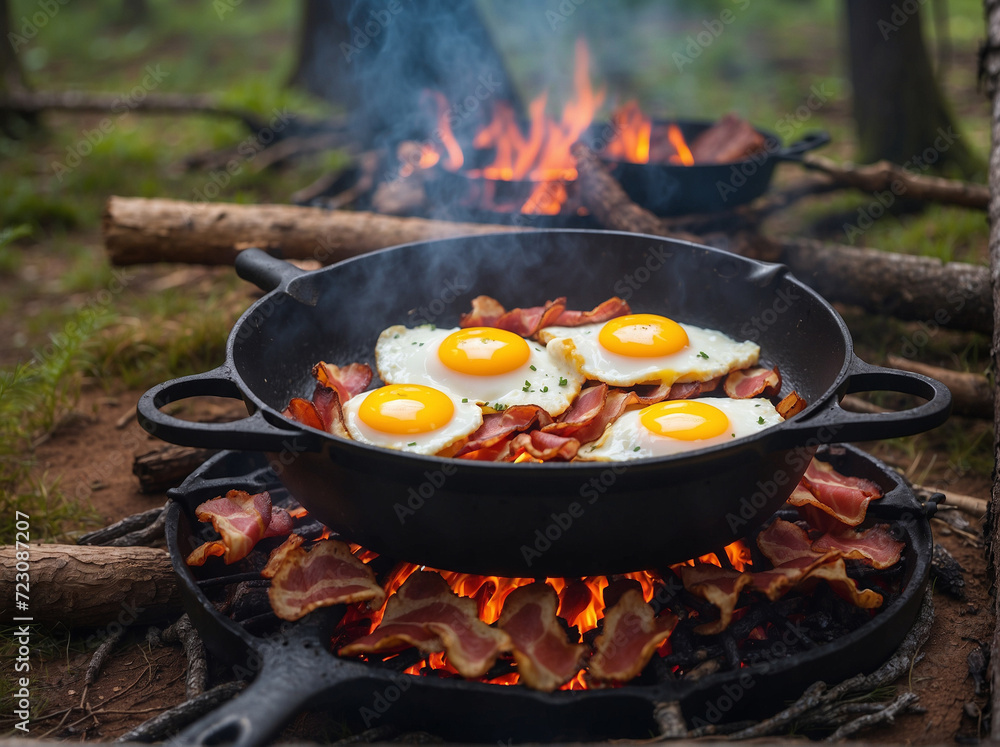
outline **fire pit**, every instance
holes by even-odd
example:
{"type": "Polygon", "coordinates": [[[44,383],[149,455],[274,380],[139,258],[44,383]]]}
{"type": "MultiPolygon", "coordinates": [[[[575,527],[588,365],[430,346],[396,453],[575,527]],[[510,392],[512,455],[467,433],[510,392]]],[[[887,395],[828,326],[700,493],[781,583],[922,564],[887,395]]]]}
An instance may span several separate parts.
{"type": "MultiPolygon", "coordinates": [[[[344,633],[352,616],[343,605],[316,611],[296,623],[283,623],[269,610],[258,569],[267,555],[262,551],[237,564],[188,568],[184,558],[201,541],[193,507],[228,490],[270,491],[275,503],[297,508],[296,500],[281,487],[262,456],[226,451],[210,460],[173,493],[167,523],[168,544],[190,616],[211,650],[233,663],[236,674],[260,674],[244,694],[180,735],[181,742],[207,744],[223,740],[246,744],[264,744],[300,709],[314,705],[335,710],[359,729],[387,723],[430,729],[446,738],[481,741],[506,740],[641,738],[658,731],[658,715],[675,703],[692,725],[770,713],[817,679],[832,681],[875,668],[902,640],[918,613],[928,575],[932,543],[926,516],[910,490],[886,466],[852,447],[831,447],[823,454],[839,471],[874,481],[886,494],[869,508],[869,521],[888,522],[905,547],[897,566],[868,579],[886,598],[875,615],[850,609],[824,590],[751,606],[729,629],[715,636],[700,636],[692,630],[705,607],[675,584],[668,569],[656,573],[660,581],[651,598],[654,606],[679,612],[684,616],[671,636],[670,653],[655,656],[639,677],[623,687],[547,693],[533,692],[522,687],[468,681],[417,666],[424,656],[413,651],[387,657],[371,656],[365,661],[331,655],[331,643],[344,633]]],[[[326,528],[302,514],[295,531],[317,538],[326,528]]],[[[383,556],[371,562],[384,577],[395,564],[383,556]]],[[[491,671],[484,679],[496,681],[511,671],[491,671]]]]}

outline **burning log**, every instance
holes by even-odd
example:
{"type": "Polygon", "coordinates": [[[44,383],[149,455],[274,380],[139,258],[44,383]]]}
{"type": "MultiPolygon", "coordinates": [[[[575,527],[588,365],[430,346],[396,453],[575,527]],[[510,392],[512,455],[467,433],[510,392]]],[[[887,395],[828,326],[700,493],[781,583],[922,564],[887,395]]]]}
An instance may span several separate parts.
{"type": "Polygon", "coordinates": [[[365,212],[342,212],[281,205],[242,205],[186,202],[172,200],[110,197],[102,223],[106,247],[112,264],[125,265],[158,262],[184,262],[209,265],[231,264],[240,250],[253,246],[271,250],[287,259],[316,259],[324,263],[331,263],[386,247],[414,241],[516,230],[509,227],[384,216],[365,212]]]}
{"type": "MultiPolygon", "coordinates": [[[[856,304],[868,311],[892,315],[902,319],[932,321],[935,325],[986,332],[993,328],[993,306],[987,269],[957,262],[943,263],[934,259],[806,240],[787,239],[774,241],[762,238],[753,242],[745,241],[735,247],[740,253],[786,264],[795,275],[815,289],[828,300],[856,304]]],[[[698,237],[678,233],[670,222],[659,218],[633,202],[592,153],[584,145],[576,144],[573,149],[578,165],[581,199],[605,228],[700,241],[698,237]]]]}
{"type": "MultiPolygon", "coordinates": [[[[68,627],[94,627],[117,623],[121,625],[158,620],[176,615],[181,605],[174,574],[168,554],[160,549],[133,547],[121,548],[57,545],[34,545],[30,548],[31,564],[31,614],[35,623],[53,624],[60,623],[68,627]]],[[[14,546],[2,546],[0,550],[0,585],[13,590],[16,571],[16,556],[14,546]]]]}

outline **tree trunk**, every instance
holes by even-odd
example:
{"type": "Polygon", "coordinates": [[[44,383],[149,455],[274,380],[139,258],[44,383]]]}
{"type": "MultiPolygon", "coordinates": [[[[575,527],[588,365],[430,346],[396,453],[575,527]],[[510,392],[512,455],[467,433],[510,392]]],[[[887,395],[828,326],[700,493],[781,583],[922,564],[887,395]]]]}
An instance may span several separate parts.
{"type": "Polygon", "coordinates": [[[448,107],[449,122],[457,134],[469,132],[489,114],[495,101],[506,100],[521,110],[505,66],[478,11],[472,3],[455,3],[450,0],[358,0],[350,3],[339,0],[304,0],[299,37],[299,56],[290,82],[329,102],[345,107],[352,117],[357,140],[367,148],[396,144],[404,140],[427,140],[438,130],[437,105],[427,91],[443,92],[448,107]]]}
{"type": "Polygon", "coordinates": [[[885,158],[918,173],[928,170],[942,172],[955,171],[968,178],[982,176],[984,166],[972,153],[960,137],[934,74],[922,31],[920,7],[917,3],[901,3],[896,0],[847,0],[847,16],[850,71],[854,100],[854,116],[859,142],[859,161],[869,163],[885,158]]]}
{"type": "MultiPolygon", "coordinates": [[[[0,100],[8,92],[21,92],[27,89],[17,53],[17,49],[31,42],[19,33],[11,19],[8,0],[0,0],[0,100]]],[[[20,137],[26,134],[27,129],[37,124],[37,116],[0,107],[0,131],[10,137],[20,137]]]]}

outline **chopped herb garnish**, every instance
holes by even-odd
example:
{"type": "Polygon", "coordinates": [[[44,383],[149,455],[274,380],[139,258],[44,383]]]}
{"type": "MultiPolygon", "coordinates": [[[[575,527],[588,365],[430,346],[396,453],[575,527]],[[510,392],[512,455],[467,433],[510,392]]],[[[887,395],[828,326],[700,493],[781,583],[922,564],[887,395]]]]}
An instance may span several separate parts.
{"type": "Polygon", "coordinates": [[[498,402],[493,405],[493,409],[498,412],[501,412],[507,409],[508,406],[504,404],[498,402]]]}
{"type": "Polygon", "coordinates": [[[568,380],[564,377],[560,377],[559,382],[559,386],[565,386],[568,384],[568,380]]]}
{"type": "Polygon", "coordinates": [[[467,403],[468,402],[468,398],[463,398],[462,401],[463,403],[467,403]]]}
{"type": "Polygon", "coordinates": [[[527,380],[526,380],[524,386],[523,384],[522,390],[523,392],[527,392],[529,391],[531,386],[531,382],[527,380]]]}
{"type": "Polygon", "coordinates": [[[537,369],[534,365],[530,365],[529,368],[533,371],[537,371],[537,369]]]}
{"type": "Polygon", "coordinates": [[[414,442],[410,442],[406,445],[408,446],[412,446],[410,447],[417,445],[417,443],[415,440],[414,442]]]}
{"type": "Polygon", "coordinates": [[[709,356],[703,351],[699,351],[699,352],[696,357],[699,357],[703,359],[709,359],[709,356]]]}
{"type": "Polygon", "coordinates": [[[758,403],[754,405],[755,408],[759,408],[761,406],[760,403],[758,403]]]}
{"type": "Polygon", "coordinates": [[[764,423],[765,422],[763,417],[761,415],[758,419],[757,423],[760,425],[763,425],[764,423]]]}
{"type": "Polygon", "coordinates": [[[424,346],[425,343],[421,342],[417,345],[420,346],[424,346]]]}
{"type": "Polygon", "coordinates": [[[547,384],[546,386],[543,386],[540,391],[544,393],[549,391],[548,390],[547,384]]]}
{"type": "Polygon", "coordinates": [[[401,336],[397,333],[395,333],[393,339],[397,339],[401,336]]]}
{"type": "Polygon", "coordinates": [[[737,434],[733,433],[732,432],[731,437],[735,438],[737,434]]]}
{"type": "Polygon", "coordinates": [[[633,452],[637,452],[640,451],[640,447],[638,446],[637,446],[633,448],[633,452]]]}

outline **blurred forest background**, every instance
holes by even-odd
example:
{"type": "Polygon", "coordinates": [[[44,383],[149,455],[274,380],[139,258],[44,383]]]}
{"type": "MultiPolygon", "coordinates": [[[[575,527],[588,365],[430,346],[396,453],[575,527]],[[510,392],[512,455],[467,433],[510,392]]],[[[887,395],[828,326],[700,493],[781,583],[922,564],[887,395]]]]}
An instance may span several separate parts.
{"type": "MultiPolygon", "coordinates": [[[[239,118],[201,114],[155,114],[132,110],[129,103],[151,94],[210,94],[220,106],[253,112],[265,122],[284,112],[314,120],[343,117],[344,111],[290,85],[302,47],[304,3],[260,0],[5,0],[4,88],[52,92],[82,91],[111,94],[125,102],[105,113],[54,110],[5,119],[0,147],[0,513],[6,523],[18,506],[31,508],[40,534],[57,538],[101,519],[101,486],[80,490],[35,452],[67,429],[84,427],[105,407],[129,408],[143,389],[168,378],[211,368],[223,361],[226,333],[254,293],[227,268],[110,267],[99,235],[102,209],[110,194],[198,200],[214,182],[213,200],[243,203],[287,202],[291,193],[344,166],[350,155],[335,149],[266,168],[239,118]],[[189,157],[249,142],[236,173],[223,184],[189,157]]],[[[525,102],[548,86],[552,111],[558,111],[571,78],[574,42],[584,36],[592,49],[591,78],[609,90],[608,108],[632,97],[654,116],[710,118],[732,111],[789,141],[820,128],[834,138],[823,154],[844,161],[860,156],[848,53],[846,0],[634,0],[615,2],[497,0],[476,3],[525,102]]],[[[802,201],[768,221],[773,231],[976,263],[986,262],[987,224],[984,212],[931,205],[918,212],[887,213],[858,236],[846,231],[873,197],[847,190],[802,201]]],[[[977,54],[985,35],[982,4],[976,0],[900,1],[903,25],[922,30],[929,64],[970,154],[958,172],[983,182],[989,143],[989,105],[977,82],[977,54]]],[[[958,423],[931,436],[890,444],[900,462],[911,463],[928,449],[916,478],[949,470],[985,481],[992,465],[989,428],[958,423]]],[[[968,371],[984,371],[990,344],[982,335],[935,334],[923,353],[929,361],[968,371]]],[[[895,352],[914,326],[845,311],[864,357],[876,363],[895,352]]],[[[795,166],[781,166],[778,186],[802,176],[795,166]]],[[[914,90],[919,110],[929,93],[914,90]]]]}

